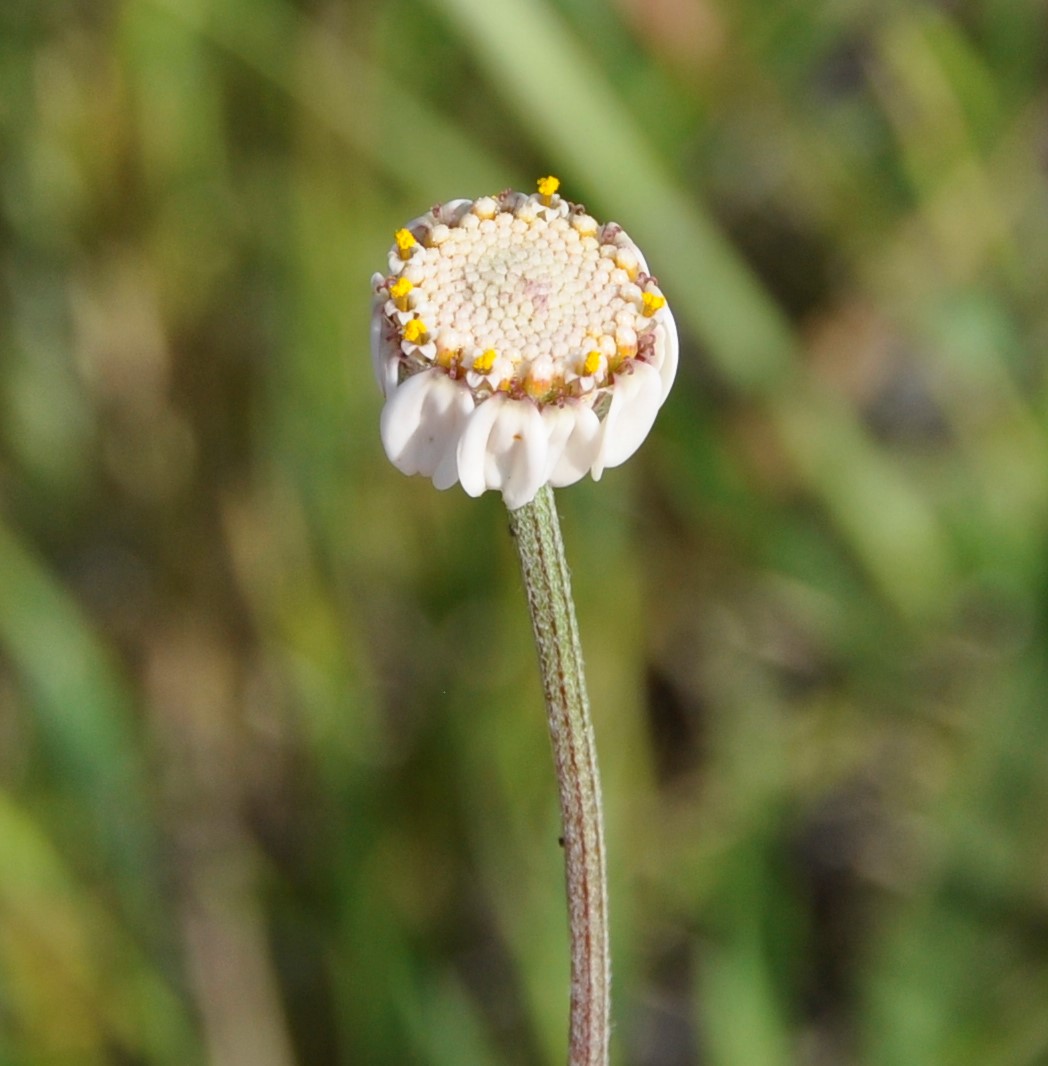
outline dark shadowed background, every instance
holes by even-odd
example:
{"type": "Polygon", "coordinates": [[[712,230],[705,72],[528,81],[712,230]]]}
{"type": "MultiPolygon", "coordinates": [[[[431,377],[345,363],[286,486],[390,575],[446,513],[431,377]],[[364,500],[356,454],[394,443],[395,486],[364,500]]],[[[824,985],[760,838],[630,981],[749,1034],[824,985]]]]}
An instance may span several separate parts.
{"type": "Polygon", "coordinates": [[[370,0],[4,0],[0,7],[0,1065],[5,1066],[535,1066],[564,1061],[568,956],[555,789],[530,633],[502,503],[400,476],[382,456],[368,343],[369,283],[400,224],[441,200],[523,187],[550,171],[599,218],[620,221],[645,251],[683,330],[679,379],[646,445],[626,466],[559,493],[587,657],[607,805],[612,890],[616,1062],[622,1066],[1045,1066],[1048,1062],[1048,19],[1041,0],[370,0]]]}

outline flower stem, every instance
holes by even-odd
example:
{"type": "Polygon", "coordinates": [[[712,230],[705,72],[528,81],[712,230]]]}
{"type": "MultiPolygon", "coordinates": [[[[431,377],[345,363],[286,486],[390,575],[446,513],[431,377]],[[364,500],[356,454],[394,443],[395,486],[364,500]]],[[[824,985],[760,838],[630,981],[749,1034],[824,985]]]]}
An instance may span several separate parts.
{"type": "Polygon", "coordinates": [[[607,894],[600,782],[583,668],[581,644],[570,588],[570,580],[552,489],[545,484],[530,503],[510,512],[510,528],[516,540],[538,653],[560,796],[571,944],[571,993],[569,1066],[607,1066],[610,1008],[610,958],[608,941],[607,894]]]}

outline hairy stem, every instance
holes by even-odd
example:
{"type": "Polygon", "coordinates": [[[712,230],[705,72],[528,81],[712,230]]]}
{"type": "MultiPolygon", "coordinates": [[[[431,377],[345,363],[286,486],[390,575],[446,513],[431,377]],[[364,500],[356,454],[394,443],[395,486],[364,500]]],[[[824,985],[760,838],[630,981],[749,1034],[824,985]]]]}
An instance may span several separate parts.
{"type": "Polygon", "coordinates": [[[510,525],[517,544],[539,659],[560,796],[571,946],[570,1066],[607,1066],[610,1004],[610,958],[608,942],[607,895],[600,782],[583,668],[581,645],[571,592],[569,576],[552,489],[545,484],[533,501],[510,513],[510,525]]]}

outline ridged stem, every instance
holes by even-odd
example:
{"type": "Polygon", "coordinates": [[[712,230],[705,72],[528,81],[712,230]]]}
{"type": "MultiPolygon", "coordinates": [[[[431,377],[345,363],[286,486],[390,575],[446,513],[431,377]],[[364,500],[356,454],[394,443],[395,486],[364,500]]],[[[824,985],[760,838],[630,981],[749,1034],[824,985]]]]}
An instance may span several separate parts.
{"type": "Polygon", "coordinates": [[[565,859],[571,954],[571,984],[569,1066],[607,1066],[610,1019],[610,962],[607,913],[607,892],[600,783],[584,673],[580,638],[570,588],[570,579],[552,489],[545,484],[533,501],[510,513],[510,525],[518,550],[538,653],[559,790],[565,859]]]}

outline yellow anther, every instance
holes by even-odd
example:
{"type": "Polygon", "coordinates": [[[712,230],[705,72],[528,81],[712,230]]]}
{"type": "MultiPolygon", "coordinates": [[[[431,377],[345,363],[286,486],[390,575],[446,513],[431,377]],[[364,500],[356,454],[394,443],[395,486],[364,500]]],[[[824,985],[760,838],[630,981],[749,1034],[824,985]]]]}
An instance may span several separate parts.
{"type": "Polygon", "coordinates": [[[545,177],[538,179],[537,184],[538,191],[544,202],[548,204],[551,197],[559,190],[560,183],[559,179],[554,176],[550,175],[545,177]]]}
{"type": "Polygon", "coordinates": [[[390,286],[389,290],[390,294],[396,305],[402,311],[408,310],[408,297],[414,287],[412,283],[407,278],[401,277],[390,286]]]}
{"type": "Polygon", "coordinates": [[[498,353],[493,349],[488,349],[474,359],[472,369],[476,372],[483,374],[490,372],[494,365],[498,353]]]}
{"type": "Polygon", "coordinates": [[[417,344],[423,343],[427,333],[427,328],[420,318],[414,318],[404,325],[403,336],[406,341],[417,344]]]}
{"type": "Polygon", "coordinates": [[[666,304],[665,298],[660,294],[648,292],[644,292],[642,298],[642,312],[644,316],[649,317],[653,315],[666,304]]]}
{"type": "Polygon", "coordinates": [[[601,352],[595,350],[588,353],[583,363],[582,368],[584,376],[592,376],[598,371],[600,364],[601,356],[601,352]]]}
{"type": "Polygon", "coordinates": [[[410,257],[411,253],[417,242],[414,236],[409,230],[403,228],[396,231],[395,236],[396,245],[401,258],[405,260],[410,257]]]}

